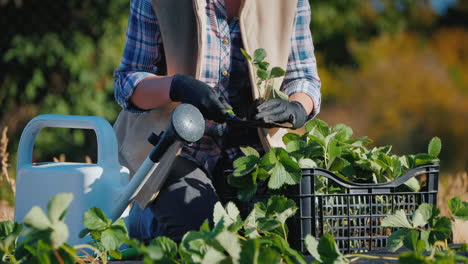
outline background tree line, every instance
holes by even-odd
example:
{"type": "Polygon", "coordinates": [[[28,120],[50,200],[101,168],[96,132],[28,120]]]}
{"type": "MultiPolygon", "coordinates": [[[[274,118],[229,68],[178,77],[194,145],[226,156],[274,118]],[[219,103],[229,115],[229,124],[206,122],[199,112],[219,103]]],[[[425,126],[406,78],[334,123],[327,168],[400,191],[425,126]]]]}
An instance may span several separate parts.
{"type": "MultiPolygon", "coordinates": [[[[441,157],[444,171],[468,170],[468,44],[468,1],[457,0],[446,12],[437,12],[433,4],[439,0],[310,0],[312,11],[312,22],[311,26],[323,89],[322,111],[319,117],[330,123],[344,123],[352,127],[358,135],[367,135],[378,145],[391,144],[398,154],[422,152],[432,136],[440,136],[444,145],[441,157]]],[[[29,120],[39,114],[64,114],[101,116],[113,123],[120,109],[113,97],[112,72],[118,65],[122,53],[129,8],[129,0],[70,0],[66,1],[0,0],[0,23],[2,27],[0,35],[0,128],[8,125],[10,164],[9,173],[14,175],[16,154],[21,131],[29,120]]],[[[64,152],[67,160],[83,162],[87,154],[96,161],[95,134],[80,130],[58,129],[45,129],[36,140],[34,156],[37,161],[48,161],[64,152]]],[[[3,187],[0,191],[0,199],[11,199],[11,193],[3,187]]]]}

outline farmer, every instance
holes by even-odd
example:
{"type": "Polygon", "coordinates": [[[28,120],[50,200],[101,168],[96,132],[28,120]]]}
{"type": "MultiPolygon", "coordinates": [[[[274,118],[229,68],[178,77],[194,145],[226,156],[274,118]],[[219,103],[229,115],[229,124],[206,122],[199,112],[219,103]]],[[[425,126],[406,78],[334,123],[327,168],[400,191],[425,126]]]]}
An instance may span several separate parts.
{"type": "Polygon", "coordinates": [[[266,61],[273,67],[279,66],[287,71],[285,77],[276,79],[275,85],[289,96],[289,101],[276,99],[268,101],[259,106],[255,119],[270,122],[289,122],[296,128],[303,126],[306,121],[318,114],[321,100],[320,87],[310,29],[310,6],[306,0],[131,0],[130,14],[123,57],[120,65],[115,72],[115,98],[123,108],[114,127],[120,144],[119,161],[134,173],[151,149],[145,138],[152,132],[158,133],[166,128],[171,112],[178,103],[187,103],[196,106],[206,119],[205,133],[202,139],[195,143],[183,147],[182,152],[175,160],[166,182],[155,200],[143,211],[133,205],[130,220],[130,236],[141,239],[150,239],[156,236],[163,235],[179,241],[188,230],[197,230],[205,219],[212,219],[213,206],[219,199],[212,182],[224,176],[220,173],[242,154],[238,146],[251,146],[261,151],[272,146],[278,146],[285,131],[281,129],[244,129],[228,126],[225,122],[226,111],[232,108],[238,116],[245,117],[253,99],[259,96],[255,80],[256,72],[241,53],[241,47],[252,55],[257,48],[264,48],[267,53],[266,61]]]}

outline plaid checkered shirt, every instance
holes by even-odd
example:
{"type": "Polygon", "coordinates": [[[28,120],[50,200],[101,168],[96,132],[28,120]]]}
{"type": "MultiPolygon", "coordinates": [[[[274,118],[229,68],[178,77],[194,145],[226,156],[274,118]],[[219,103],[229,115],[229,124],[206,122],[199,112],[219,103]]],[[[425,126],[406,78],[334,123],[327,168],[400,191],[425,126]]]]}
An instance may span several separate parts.
{"type": "MultiPolygon", "coordinates": [[[[236,109],[238,102],[245,100],[241,95],[250,94],[250,85],[246,59],[242,55],[240,51],[242,47],[241,35],[238,18],[233,18],[228,21],[224,4],[225,0],[206,0],[207,40],[202,68],[202,81],[213,87],[221,95],[236,109]]],[[[157,19],[151,5],[151,0],[131,0],[128,26],[124,51],[121,63],[114,73],[114,80],[115,97],[118,103],[127,111],[138,113],[143,111],[134,107],[130,102],[130,98],[135,88],[141,80],[149,76],[158,74],[158,63],[162,57],[162,41],[157,19]]],[[[308,0],[299,0],[296,12],[295,24],[291,38],[291,49],[285,78],[280,89],[288,95],[300,92],[308,94],[313,100],[315,107],[309,118],[313,118],[319,112],[321,101],[320,87],[321,83],[318,75],[311,33],[309,28],[311,12],[308,0]]],[[[219,124],[207,120],[204,137],[196,143],[185,146],[182,155],[195,161],[210,173],[222,155],[226,155],[231,160],[243,155],[238,146],[225,147],[224,142],[230,131],[226,124],[219,124]]],[[[261,144],[259,142],[251,146],[262,152],[261,144]]]]}

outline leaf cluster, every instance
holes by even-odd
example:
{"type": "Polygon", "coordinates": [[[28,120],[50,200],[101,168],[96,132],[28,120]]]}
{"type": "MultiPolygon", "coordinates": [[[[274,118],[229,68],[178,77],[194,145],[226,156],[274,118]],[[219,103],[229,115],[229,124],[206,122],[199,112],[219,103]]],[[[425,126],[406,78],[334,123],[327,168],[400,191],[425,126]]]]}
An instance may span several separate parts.
{"type": "Polygon", "coordinates": [[[298,252],[290,247],[287,238],[286,220],[295,214],[297,208],[294,202],[283,196],[272,196],[267,203],[257,203],[244,221],[241,217],[238,209],[231,201],[224,207],[219,203],[215,204],[213,216],[213,227],[206,220],[198,231],[191,231],[185,234],[179,245],[167,238],[163,237],[156,238],[147,247],[136,241],[129,242],[143,255],[145,263],[272,263],[306,263],[303,256],[298,252]]]}
{"type": "MultiPolygon", "coordinates": [[[[396,211],[395,213],[386,217],[382,221],[381,226],[385,227],[400,228],[392,233],[388,240],[388,249],[392,252],[404,247],[411,251],[402,253],[399,257],[400,263],[455,263],[459,262],[468,263],[468,258],[456,254],[456,250],[462,250],[467,251],[466,245],[462,245],[460,249],[451,249],[447,246],[447,242],[450,238],[452,233],[452,223],[450,217],[440,216],[440,210],[431,204],[421,204],[414,213],[411,220],[409,220],[403,210],[396,211]],[[431,255],[424,254],[429,251],[431,255]]],[[[458,196],[447,201],[453,218],[466,220],[468,216],[468,203],[462,201],[458,196]]]]}
{"type": "Polygon", "coordinates": [[[270,71],[270,63],[264,60],[268,56],[264,49],[261,48],[254,51],[253,57],[248,54],[243,48],[241,51],[244,56],[251,64],[254,69],[256,69],[256,75],[255,79],[257,86],[259,90],[260,97],[266,100],[273,99],[279,99],[288,100],[288,96],[286,94],[279,90],[279,88],[274,86],[274,79],[280,77],[284,76],[286,74],[285,70],[280,67],[273,67],[270,71]]]}
{"type": "MultiPolygon", "coordinates": [[[[234,171],[229,177],[228,182],[239,190],[238,198],[244,200],[250,199],[254,196],[260,181],[267,181],[269,189],[278,189],[286,185],[295,185],[301,180],[301,168],[322,168],[330,171],[350,182],[369,183],[383,183],[395,180],[409,170],[418,166],[428,164],[435,164],[439,162],[438,156],[441,149],[440,139],[436,137],[431,140],[428,147],[428,153],[398,156],[391,154],[392,146],[376,147],[370,149],[366,146],[373,142],[366,137],[352,138],[353,130],[344,124],[338,124],[332,127],[320,119],[314,119],[307,122],[305,126],[305,133],[301,135],[289,133],[282,138],[286,148],[274,148],[261,157],[253,148],[241,148],[245,156],[239,158],[233,162],[234,171]]],[[[315,193],[329,193],[344,192],[340,188],[323,177],[317,177],[315,187],[315,193]]],[[[413,178],[405,183],[406,188],[412,191],[420,191],[420,185],[417,179],[413,178]]]]}
{"type": "Polygon", "coordinates": [[[47,207],[47,216],[41,208],[36,206],[31,209],[25,217],[23,221],[27,229],[23,231],[23,225],[18,223],[6,222],[0,223],[0,254],[2,262],[21,263],[38,263],[42,264],[59,263],[65,263],[69,264],[76,263],[75,258],[77,250],[65,243],[69,236],[68,226],[64,223],[68,207],[72,201],[73,197],[72,193],[60,193],[52,198],[47,207]],[[23,238],[18,242],[19,237],[23,238]]]}
{"type": "Polygon", "coordinates": [[[233,165],[234,169],[233,173],[228,176],[228,183],[239,190],[238,194],[238,198],[242,200],[251,200],[257,191],[259,182],[266,182],[269,189],[278,189],[285,185],[294,185],[299,183],[301,178],[301,169],[299,165],[288,153],[284,148],[273,148],[262,157],[260,159],[260,154],[254,149],[250,147],[240,149],[246,155],[234,161],[233,165]]]}
{"type": "Polygon", "coordinates": [[[123,219],[119,219],[112,223],[112,220],[107,218],[101,209],[94,207],[85,212],[83,219],[83,223],[85,227],[80,233],[78,237],[82,238],[89,234],[94,240],[90,243],[95,246],[101,253],[101,259],[105,259],[107,252],[114,258],[121,259],[121,253],[118,249],[124,242],[128,240],[128,232],[125,223],[123,219]]]}

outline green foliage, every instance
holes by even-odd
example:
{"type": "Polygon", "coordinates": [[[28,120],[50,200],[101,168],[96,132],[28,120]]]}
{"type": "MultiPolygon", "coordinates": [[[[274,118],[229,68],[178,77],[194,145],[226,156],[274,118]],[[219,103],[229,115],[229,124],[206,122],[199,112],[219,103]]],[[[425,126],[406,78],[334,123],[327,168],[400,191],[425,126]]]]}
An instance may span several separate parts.
{"type": "MultiPolygon", "coordinates": [[[[301,168],[321,168],[329,170],[344,179],[351,182],[382,183],[392,181],[403,175],[407,171],[420,165],[437,164],[439,161],[436,155],[440,153],[441,145],[440,139],[436,138],[432,139],[428,147],[428,153],[422,153],[414,155],[397,156],[390,153],[392,146],[368,148],[365,146],[373,141],[364,137],[352,138],[353,130],[344,124],[338,124],[332,127],[322,120],[318,119],[312,119],[305,124],[305,133],[301,135],[289,133],[282,138],[286,148],[273,148],[262,157],[252,147],[242,148],[244,155],[233,162],[234,171],[228,178],[228,182],[234,187],[238,189],[238,198],[242,200],[248,200],[252,198],[257,190],[259,184],[266,182],[269,189],[276,190],[282,188],[286,185],[295,185],[301,181],[301,168]]],[[[317,176],[316,193],[331,193],[342,192],[340,188],[321,176],[317,176]]],[[[406,187],[411,191],[420,191],[420,185],[417,179],[413,178],[404,183],[406,187]]]]}
{"type": "Polygon", "coordinates": [[[67,264],[75,263],[76,250],[65,243],[69,237],[68,228],[64,221],[68,207],[74,196],[70,193],[59,193],[51,199],[48,205],[48,216],[38,207],[33,207],[25,217],[23,221],[25,226],[29,228],[20,234],[22,227],[18,224],[6,224],[10,227],[3,229],[11,231],[10,233],[2,243],[8,244],[8,242],[14,242],[10,244],[9,252],[5,251],[4,253],[9,254],[8,260],[13,263],[34,263],[45,264],[61,262],[67,264]],[[15,241],[18,239],[19,235],[23,236],[22,240],[18,242],[15,249],[15,241]]]}
{"type": "Polygon", "coordinates": [[[198,231],[187,232],[178,246],[170,239],[163,237],[156,238],[147,246],[136,240],[132,240],[128,243],[134,247],[143,255],[144,263],[266,263],[306,263],[303,256],[298,252],[290,248],[285,231],[286,220],[294,214],[297,209],[293,201],[281,196],[272,196],[266,204],[258,202],[247,218],[243,221],[236,206],[230,202],[224,207],[219,203],[215,205],[213,217],[213,228],[205,221],[198,231]]]}
{"type": "Polygon", "coordinates": [[[9,221],[0,222],[0,260],[2,263],[7,261],[9,255],[13,255],[14,251],[16,247],[19,236],[23,228],[23,225],[9,221]]]}
{"type": "MultiPolygon", "coordinates": [[[[110,250],[111,256],[118,259],[122,255],[117,251],[111,252],[118,247],[119,241],[125,241],[132,247],[124,251],[126,257],[142,257],[144,264],[161,263],[253,263],[268,264],[272,263],[303,264],[307,263],[303,255],[290,247],[287,238],[287,220],[295,214],[297,208],[294,202],[283,196],[272,196],[267,203],[256,203],[253,209],[245,220],[241,218],[237,207],[231,201],[224,207],[219,203],[215,204],[212,228],[206,220],[198,231],[190,231],[184,235],[179,245],[167,237],[157,237],[148,244],[126,237],[126,229],[122,222],[116,221],[113,225],[100,209],[94,208],[87,211],[83,219],[86,229],[79,236],[90,234],[95,239],[94,244],[104,250],[110,250]],[[105,233],[111,229],[109,241],[105,241],[105,233]]],[[[77,250],[64,243],[58,247],[51,233],[57,223],[63,220],[67,208],[71,201],[71,194],[59,194],[50,201],[48,208],[48,216],[37,210],[32,210],[25,219],[29,228],[23,239],[15,249],[16,241],[21,234],[22,225],[10,222],[0,222],[0,254],[2,263],[37,263],[41,264],[58,263],[70,264],[78,262],[83,263],[83,258],[76,256],[77,250]]],[[[439,217],[439,210],[431,205],[423,204],[414,213],[411,222],[401,210],[381,221],[383,226],[401,228],[393,233],[389,241],[389,249],[393,251],[404,245],[409,251],[399,254],[399,263],[406,263],[410,261],[420,263],[454,263],[459,262],[468,263],[468,258],[456,253],[466,252],[468,245],[464,245],[454,248],[448,248],[446,240],[451,233],[450,218],[439,217]],[[426,251],[432,251],[429,256],[426,251]],[[431,228],[424,228],[427,224],[431,228]]],[[[305,238],[306,249],[315,259],[314,263],[349,263],[361,258],[377,260],[396,259],[392,257],[379,257],[362,254],[343,255],[339,250],[335,240],[330,234],[326,234],[318,240],[309,234],[305,238]]],[[[456,198],[450,201],[454,208],[460,208],[465,203],[456,198]]],[[[106,254],[98,256],[105,264],[107,260],[106,254]]],[[[83,248],[80,244],[77,248],[83,248]]]]}
{"type": "Polygon", "coordinates": [[[455,197],[447,200],[448,207],[453,217],[453,218],[462,220],[467,221],[468,221],[468,202],[462,201],[459,197],[455,197]]]}
{"type": "MultiPolygon", "coordinates": [[[[449,217],[440,216],[440,210],[430,204],[421,204],[413,214],[412,220],[410,222],[403,210],[398,210],[393,214],[386,217],[382,220],[381,226],[386,227],[400,228],[392,233],[388,240],[388,249],[393,252],[404,246],[408,249],[414,251],[414,253],[403,255],[402,259],[410,259],[416,257],[422,259],[423,263],[432,263],[423,261],[430,261],[422,255],[426,250],[431,252],[439,243],[447,250],[446,242],[441,243],[441,241],[447,241],[450,237],[452,233],[452,224],[449,217]]],[[[458,196],[447,201],[453,217],[464,220],[464,211],[468,203],[463,201],[458,196]]],[[[445,257],[455,256],[450,255],[442,255],[445,257]]]]}
{"type": "Polygon", "coordinates": [[[280,77],[285,76],[286,72],[282,68],[278,67],[273,67],[270,71],[269,69],[270,63],[264,61],[267,56],[267,52],[261,48],[254,51],[253,59],[243,48],[241,51],[244,56],[251,64],[254,69],[256,69],[256,82],[260,97],[266,100],[273,99],[279,99],[288,100],[288,96],[279,90],[279,86],[275,86],[274,79],[280,77]]]}
{"type": "Polygon", "coordinates": [[[119,219],[112,223],[112,220],[107,218],[101,209],[94,207],[85,212],[83,219],[83,223],[85,227],[80,233],[78,237],[82,238],[89,234],[93,239],[92,243],[101,253],[101,259],[107,259],[107,252],[113,257],[117,259],[121,259],[121,254],[118,249],[128,238],[128,232],[125,223],[123,219],[119,219]]]}
{"type": "MultiPolygon", "coordinates": [[[[25,0],[17,7],[8,4],[0,8],[0,17],[8,19],[10,27],[0,37],[0,70],[2,74],[0,81],[0,104],[3,108],[0,112],[0,123],[11,128],[11,145],[8,151],[15,157],[21,131],[27,121],[39,114],[60,114],[101,116],[111,121],[116,119],[119,108],[113,97],[113,71],[118,65],[121,57],[124,41],[124,34],[128,16],[128,1],[118,0],[108,4],[101,1],[68,1],[59,3],[47,0],[38,6],[33,0],[25,0]]],[[[83,161],[86,154],[95,159],[96,146],[88,143],[94,139],[95,135],[80,130],[76,131],[61,129],[46,129],[40,133],[36,141],[34,155],[38,161],[51,161],[52,157],[64,153],[69,161],[83,161]]]]}

